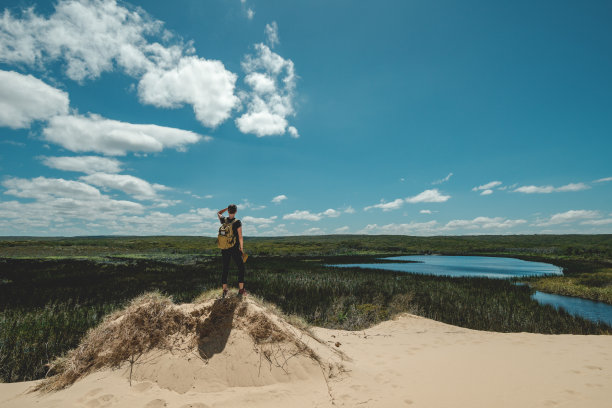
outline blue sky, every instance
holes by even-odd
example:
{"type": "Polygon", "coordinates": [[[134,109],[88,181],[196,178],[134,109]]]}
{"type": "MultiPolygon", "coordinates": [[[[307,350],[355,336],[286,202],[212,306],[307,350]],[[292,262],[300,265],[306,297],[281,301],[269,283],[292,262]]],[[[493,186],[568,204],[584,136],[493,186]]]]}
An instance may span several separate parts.
{"type": "Polygon", "coordinates": [[[612,7],[609,2],[563,2],[409,1],[274,1],[238,0],[125,2],[81,0],[46,2],[4,0],[0,20],[0,235],[216,235],[216,210],[236,202],[247,236],[351,233],[426,235],[570,233],[612,233],[612,53],[612,7]]]}

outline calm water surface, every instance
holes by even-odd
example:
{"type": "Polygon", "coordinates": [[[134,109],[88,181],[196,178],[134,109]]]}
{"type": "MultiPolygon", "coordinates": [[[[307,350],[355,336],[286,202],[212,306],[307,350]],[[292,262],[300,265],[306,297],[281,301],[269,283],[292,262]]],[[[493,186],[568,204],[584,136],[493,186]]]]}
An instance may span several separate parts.
{"type": "Polygon", "coordinates": [[[530,276],[555,275],[562,275],[562,268],[546,263],[525,261],[513,258],[469,256],[440,256],[416,255],[414,256],[403,256],[384,258],[389,260],[415,261],[419,263],[397,263],[332,265],[338,267],[354,267],[384,269],[419,274],[457,277],[482,277],[502,279],[530,276]]]}
{"type": "Polygon", "coordinates": [[[559,309],[564,309],[571,314],[576,315],[595,322],[600,321],[612,325],[612,305],[604,303],[578,298],[540,292],[536,291],[531,298],[536,300],[541,304],[547,304],[559,309]]]}
{"type": "MultiPolygon", "coordinates": [[[[419,256],[404,256],[384,258],[388,260],[417,261],[417,263],[348,264],[336,265],[329,265],[337,267],[353,267],[383,269],[418,274],[458,277],[483,277],[499,279],[505,279],[529,276],[562,275],[562,268],[546,263],[525,261],[513,258],[466,256],[433,256],[421,255],[419,256]]],[[[549,304],[556,308],[562,308],[571,314],[576,315],[595,322],[600,321],[612,325],[612,305],[579,298],[550,294],[537,291],[531,297],[541,304],[549,304]]]]}

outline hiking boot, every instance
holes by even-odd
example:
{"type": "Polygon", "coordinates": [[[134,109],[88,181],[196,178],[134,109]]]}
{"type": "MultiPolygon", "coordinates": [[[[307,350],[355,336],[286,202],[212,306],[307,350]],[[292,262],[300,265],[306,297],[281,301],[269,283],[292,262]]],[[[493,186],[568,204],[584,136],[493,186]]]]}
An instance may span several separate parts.
{"type": "Polygon", "coordinates": [[[247,293],[245,289],[243,288],[244,289],[239,289],[238,293],[238,297],[246,298],[247,297],[247,293]]]}
{"type": "Polygon", "coordinates": [[[226,298],[228,293],[228,289],[223,289],[222,296],[222,298],[226,298]]]}

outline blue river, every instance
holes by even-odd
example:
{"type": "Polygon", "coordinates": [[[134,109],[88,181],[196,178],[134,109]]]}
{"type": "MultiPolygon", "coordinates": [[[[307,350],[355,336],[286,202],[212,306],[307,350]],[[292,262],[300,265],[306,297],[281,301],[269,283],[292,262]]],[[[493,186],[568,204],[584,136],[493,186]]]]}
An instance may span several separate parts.
{"type": "MultiPolygon", "coordinates": [[[[348,264],[330,265],[336,267],[353,267],[381,269],[417,274],[458,277],[483,277],[497,279],[506,279],[532,276],[563,275],[562,268],[546,263],[525,261],[513,258],[469,256],[414,255],[383,258],[388,260],[414,261],[415,263],[348,264]]],[[[563,309],[572,314],[595,322],[599,321],[612,325],[612,305],[579,298],[545,293],[537,291],[531,297],[541,304],[550,305],[558,309],[563,309]]]]}
{"type": "Polygon", "coordinates": [[[546,263],[525,261],[513,258],[470,256],[448,256],[426,255],[415,255],[413,256],[403,256],[384,258],[389,260],[414,261],[418,263],[392,263],[370,264],[352,264],[332,265],[338,267],[354,267],[382,269],[412,273],[430,275],[458,277],[482,277],[502,279],[517,278],[529,276],[556,275],[562,275],[562,268],[546,263]]]}

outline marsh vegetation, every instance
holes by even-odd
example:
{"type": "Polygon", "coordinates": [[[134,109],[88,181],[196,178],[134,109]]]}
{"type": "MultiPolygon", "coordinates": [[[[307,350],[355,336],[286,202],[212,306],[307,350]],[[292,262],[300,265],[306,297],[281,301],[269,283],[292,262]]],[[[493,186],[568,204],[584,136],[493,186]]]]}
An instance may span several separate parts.
{"type": "MultiPolygon", "coordinates": [[[[565,268],[566,279],[592,279],[586,283],[608,290],[612,283],[604,271],[610,266],[611,236],[572,238],[560,236],[556,247],[554,238],[514,237],[447,237],[422,238],[405,237],[300,237],[248,239],[244,244],[251,256],[248,261],[246,280],[249,291],[276,305],[285,313],[300,316],[311,325],[352,330],[362,329],[406,311],[448,323],[475,329],[508,332],[599,334],[612,333],[609,326],[590,322],[539,304],[531,298],[532,288],[505,281],[482,278],[449,278],[407,274],[402,272],[353,268],[329,268],[328,264],[377,262],[377,256],[428,253],[443,253],[511,256],[554,263],[565,268]]],[[[0,242],[0,354],[0,379],[5,382],[43,378],[47,371],[46,364],[76,346],[87,330],[97,325],[105,315],[128,304],[131,299],[145,292],[157,290],[172,297],[176,303],[190,302],[203,292],[219,287],[221,260],[211,238],[184,237],[125,237],[121,238],[29,239],[5,239],[0,242]]],[[[235,283],[235,275],[230,274],[230,284],[235,283]]]]}

